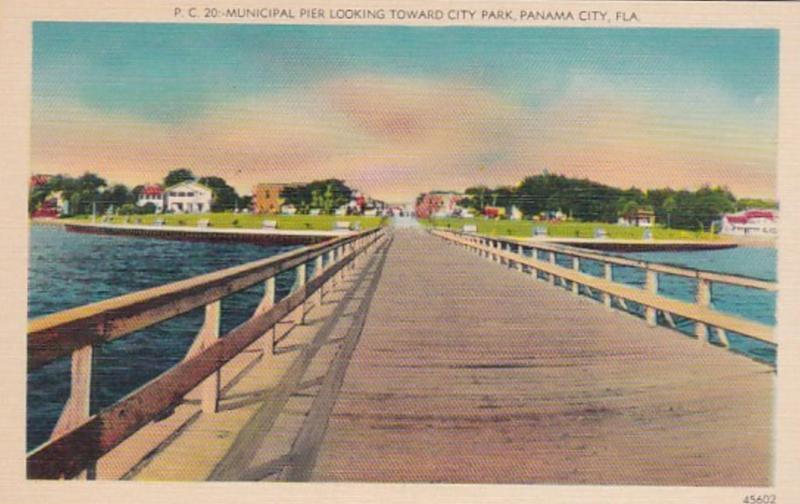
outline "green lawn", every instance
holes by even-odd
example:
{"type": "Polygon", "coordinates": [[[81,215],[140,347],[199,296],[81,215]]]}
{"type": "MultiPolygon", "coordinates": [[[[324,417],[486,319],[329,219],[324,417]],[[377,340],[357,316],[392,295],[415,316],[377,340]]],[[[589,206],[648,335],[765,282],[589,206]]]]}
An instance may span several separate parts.
{"type": "MultiPolygon", "coordinates": [[[[622,226],[614,224],[591,222],[535,223],[531,221],[443,218],[445,219],[435,219],[419,220],[423,225],[460,230],[467,224],[475,224],[480,234],[500,236],[532,237],[534,226],[542,226],[546,228],[548,237],[579,238],[592,238],[595,229],[600,228],[605,229],[608,237],[614,239],[643,239],[644,228],[622,226]]],[[[653,228],[653,238],[658,239],[691,240],[715,240],[720,239],[716,234],[705,232],[699,232],[665,228],[657,226],[653,228]]]]}
{"type": "MultiPolygon", "coordinates": [[[[383,217],[348,216],[340,216],[322,215],[318,216],[302,215],[273,215],[239,214],[226,212],[222,213],[135,215],[129,216],[130,224],[136,224],[138,218],[141,225],[149,225],[159,218],[163,219],[166,226],[179,226],[196,227],[199,220],[209,219],[211,227],[224,228],[261,229],[264,220],[273,220],[277,222],[277,230],[333,230],[337,221],[359,222],[362,230],[378,227],[386,221],[383,217]]],[[[67,223],[71,220],[82,222],[91,222],[91,216],[78,216],[70,219],[64,219],[67,223]]],[[[111,223],[118,224],[124,224],[125,216],[112,217],[111,223]]],[[[100,217],[95,221],[100,223],[100,217]]]]}

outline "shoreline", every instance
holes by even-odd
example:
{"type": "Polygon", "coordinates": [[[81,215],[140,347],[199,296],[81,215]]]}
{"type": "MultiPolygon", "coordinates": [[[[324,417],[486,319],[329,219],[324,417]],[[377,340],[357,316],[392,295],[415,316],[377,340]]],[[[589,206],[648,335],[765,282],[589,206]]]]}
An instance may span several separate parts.
{"type": "Polygon", "coordinates": [[[736,248],[740,245],[733,241],[669,240],[670,239],[653,240],[610,239],[606,238],[601,239],[585,238],[553,238],[534,238],[523,241],[530,244],[541,243],[549,243],[594,250],[614,252],[641,252],[719,250],[736,248]]]}
{"type": "Polygon", "coordinates": [[[333,238],[351,235],[353,231],[288,230],[270,229],[206,228],[164,225],[160,226],[127,224],[125,225],[69,222],[63,222],[56,219],[40,220],[33,220],[29,221],[33,225],[58,226],[63,227],[67,232],[104,235],[128,236],[185,241],[228,242],[250,243],[260,245],[304,245],[318,243],[333,238]]]}

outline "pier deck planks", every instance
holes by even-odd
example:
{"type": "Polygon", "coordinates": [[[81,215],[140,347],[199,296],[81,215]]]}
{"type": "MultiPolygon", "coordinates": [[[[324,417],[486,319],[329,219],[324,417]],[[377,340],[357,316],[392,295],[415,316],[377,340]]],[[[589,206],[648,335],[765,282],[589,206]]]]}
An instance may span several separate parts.
{"type": "Polygon", "coordinates": [[[771,484],[773,371],[764,365],[663,328],[649,328],[641,321],[517,272],[417,230],[398,229],[357,346],[351,358],[309,479],[321,481],[400,481],[512,483],[718,485],[750,486],[771,484]]]}

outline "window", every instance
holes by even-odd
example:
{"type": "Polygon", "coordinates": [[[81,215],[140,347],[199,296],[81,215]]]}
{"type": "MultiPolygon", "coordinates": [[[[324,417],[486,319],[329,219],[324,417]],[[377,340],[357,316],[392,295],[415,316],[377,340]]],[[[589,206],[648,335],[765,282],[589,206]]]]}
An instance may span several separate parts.
{"type": "Polygon", "coordinates": [[[191,197],[192,197],[196,194],[193,192],[188,192],[187,191],[186,196],[191,197]]]}
{"type": "Polygon", "coordinates": [[[186,193],[184,192],[178,192],[178,196],[181,197],[185,197],[186,195],[186,193]]]}
{"type": "Polygon", "coordinates": [[[177,196],[177,193],[174,191],[172,191],[168,194],[171,196],[177,196]]]}

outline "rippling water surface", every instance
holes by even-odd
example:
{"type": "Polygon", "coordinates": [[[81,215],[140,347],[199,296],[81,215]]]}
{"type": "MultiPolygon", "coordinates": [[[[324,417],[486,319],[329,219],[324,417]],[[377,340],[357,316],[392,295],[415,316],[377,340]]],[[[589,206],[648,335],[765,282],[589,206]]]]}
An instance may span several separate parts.
{"type": "MultiPolygon", "coordinates": [[[[246,244],[186,242],[127,237],[68,233],[59,227],[33,225],[30,230],[29,291],[28,314],[31,318],[183,279],[282,253],[295,247],[268,247],[246,244]]],[[[203,309],[201,308],[95,348],[91,409],[92,413],[114,402],[176,364],[184,357],[203,321],[203,309]]],[[[29,450],[47,440],[69,394],[70,378],[70,361],[65,357],[28,375],[27,402],[27,444],[29,450]]],[[[225,333],[248,318],[263,296],[263,283],[222,300],[221,331],[225,333]]],[[[293,272],[286,272],[278,276],[276,288],[278,298],[287,294],[294,281],[293,272]]]]}

